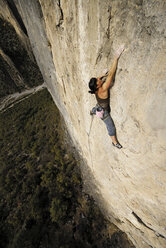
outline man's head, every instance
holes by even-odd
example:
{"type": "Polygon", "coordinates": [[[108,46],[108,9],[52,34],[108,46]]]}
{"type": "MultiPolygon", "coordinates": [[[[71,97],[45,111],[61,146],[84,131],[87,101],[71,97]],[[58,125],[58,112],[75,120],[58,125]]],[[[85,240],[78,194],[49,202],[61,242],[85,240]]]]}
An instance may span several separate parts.
{"type": "Polygon", "coordinates": [[[96,92],[97,88],[97,78],[91,78],[89,82],[89,87],[90,89],[89,93],[94,94],[96,92]]]}
{"type": "Polygon", "coordinates": [[[89,93],[94,94],[95,94],[95,93],[98,89],[99,88],[102,86],[102,82],[100,78],[91,78],[89,82],[89,87],[91,90],[90,89],[89,93]]]}

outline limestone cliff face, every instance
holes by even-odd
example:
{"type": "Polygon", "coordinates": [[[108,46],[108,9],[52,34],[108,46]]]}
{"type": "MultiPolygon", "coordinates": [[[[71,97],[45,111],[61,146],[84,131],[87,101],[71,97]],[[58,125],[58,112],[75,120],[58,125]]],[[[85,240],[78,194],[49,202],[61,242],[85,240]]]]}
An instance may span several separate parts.
{"type": "Polygon", "coordinates": [[[165,110],[166,102],[166,0],[160,0],[73,0],[13,0],[26,27],[36,59],[55,102],[63,115],[70,133],[82,156],[88,165],[95,179],[96,191],[103,199],[103,205],[108,214],[108,218],[116,224],[120,229],[125,231],[136,246],[140,248],[149,247],[161,248],[166,247],[166,197],[165,193],[166,183],[166,114],[165,110]],[[94,118],[90,132],[91,120],[89,110],[96,104],[93,96],[88,94],[88,82],[91,77],[100,75],[103,69],[110,66],[113,60],[114,50],[122,43],[126,44],[127,49],[120,58],[114,86],[111,90],[111,100],[112,116],[116,126],[118,137],[124,148],[119,150],[112,147],[111,140],[102,121],[94,118]]]}

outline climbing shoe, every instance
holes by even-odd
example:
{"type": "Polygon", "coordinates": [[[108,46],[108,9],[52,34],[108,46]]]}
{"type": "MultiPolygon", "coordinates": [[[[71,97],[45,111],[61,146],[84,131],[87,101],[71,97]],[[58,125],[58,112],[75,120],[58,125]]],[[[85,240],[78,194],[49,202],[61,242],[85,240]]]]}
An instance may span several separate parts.
{"type": "Polygon", "coordinates": [[[116,144],[115,145],[112,141],[112,145],[119,149],[123,148],[122,147],[122,145],[118,143],[116,144]]]}

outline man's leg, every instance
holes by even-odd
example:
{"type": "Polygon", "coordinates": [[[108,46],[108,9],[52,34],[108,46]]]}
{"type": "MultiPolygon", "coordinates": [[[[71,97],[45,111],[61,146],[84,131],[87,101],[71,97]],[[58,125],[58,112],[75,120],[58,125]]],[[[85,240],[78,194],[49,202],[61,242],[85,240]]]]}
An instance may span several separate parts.
{"type": "Polygon", "coordinates": [[[123,147],[119,144],[119,143],[116,137],[116,131],[114,123],[110,115],[104,120],[103,120],[106,125],[108,132],[108,133],[112,140],[112,144],[116,147],[120,149],[121,148],[123,147]]]}
{"type": "Polygon", "coordinates": [[[119,143],[118,142],[116,138],[116,136],[110,136],[112,140],[113,143],[115,144],[119,143]]]}

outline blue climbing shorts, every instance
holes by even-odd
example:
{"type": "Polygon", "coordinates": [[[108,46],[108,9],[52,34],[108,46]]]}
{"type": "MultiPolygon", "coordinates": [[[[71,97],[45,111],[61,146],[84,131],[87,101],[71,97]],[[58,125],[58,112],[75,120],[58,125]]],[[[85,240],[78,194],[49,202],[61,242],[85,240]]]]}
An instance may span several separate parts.
{"type": "Polygon", "coordinates": [[[105,124],[108,131],[108,134],[111,136],[115,136],[116,132],[115,126],[113,121],[110,115],[110,114],[103,120],[105,124]]]}

